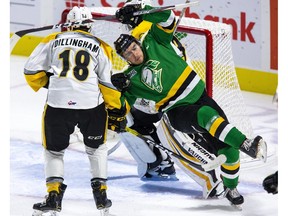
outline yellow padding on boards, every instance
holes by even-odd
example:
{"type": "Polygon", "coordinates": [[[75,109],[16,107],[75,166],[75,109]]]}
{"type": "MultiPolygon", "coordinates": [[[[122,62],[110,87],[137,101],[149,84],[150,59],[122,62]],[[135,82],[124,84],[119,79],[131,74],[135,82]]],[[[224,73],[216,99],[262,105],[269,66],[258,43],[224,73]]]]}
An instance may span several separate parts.
{"type": "Polygon", "coordinates": [[[278,73],[272,73],[263,71],[259,71],[250,69],[242,68],[236,68],[236,72],[238,80],[240,87],[241,90],[259,93],[273,95],[275,94],[278,84],[278,73]]]}
{"type": "MultiPolygon", "coordinates": [[[[42,41],[43,37],[27,35],[26,35],[22,37],[21,38],[17,43],[14,48],[11,54],[13,55],[30,56],[30,55],[37,45],[42,41]]],[[[10,38],[12,35],[14,34],[10,34],[10,38]]]]}

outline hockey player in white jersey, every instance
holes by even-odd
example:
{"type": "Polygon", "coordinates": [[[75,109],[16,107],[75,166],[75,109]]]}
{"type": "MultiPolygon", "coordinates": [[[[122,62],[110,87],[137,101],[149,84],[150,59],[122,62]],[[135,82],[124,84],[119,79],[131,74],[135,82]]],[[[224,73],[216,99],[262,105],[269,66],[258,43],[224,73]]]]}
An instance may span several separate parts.
{"type": "Polygon", "coordinates": [[[65,150],[69,145],[69,137],[73,132],[76,125],[79,127],[84,139],[85,149],[89,159],[90,164],[92,193],[94,198],[97,209],[106,214],[108,209],[112,204],[111,200],[107,198],[107,187],[106,183],[107,179],[107,151],[106,140],[108,120],[113,123],[114,129],[125,122],[125,117],[120,119],[118,117],[125,114],[126,110],[125,103],[120,101],[120,94],[111,83],[111,47],[101,40],[90,34],[91,23],[81,24],[81,21],[92,18],[90,10],[85,7],[73,7],[66,18],[68,22],[80,22],[69,27],[67,32],[54,33],[47,36],[42,41],[35,49],[26,62],[24,70],[24,74],[28,84],[35,92],[44,87],[48,88],[47,98],[43,114],[42,130],[43,134],[42,144],[44,148],[45,170],[46,185],[48,194],[43,203],[37,203],[33,205],[34,215],[55,215],[61,211],[63,196],[67,186],[64,183],[64,154],[65,150]]]}

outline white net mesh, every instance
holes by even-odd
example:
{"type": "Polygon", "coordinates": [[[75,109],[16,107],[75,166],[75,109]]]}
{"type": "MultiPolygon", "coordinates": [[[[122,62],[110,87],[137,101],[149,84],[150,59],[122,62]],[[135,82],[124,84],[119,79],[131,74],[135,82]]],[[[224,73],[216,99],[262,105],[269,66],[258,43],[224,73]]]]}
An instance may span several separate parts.
{"type": "Polygon", "coordinates": [[[189,57],[192,61],[192,64],[196,72],[200,75],[202,79],[207,80],[206,74],[206,70],[210,63],[212,64],[211,73],[208,68],[208,74],[212,73],[212,96],[217,102],[226,114],[230,122],[236,126],[249,137],[253,137],[253,130],[246,111],[246,106],[241,92],[236,74],[233,58],[231,42],[232,40],[232,31],[229,25],[220,23],[189,18],[182,18],[178,31],[181,32],[181,26],[188,27],[192,27],[193,29],[197,29],[201,32],[209,31],[205,34],[188,33],[181,41],[186,47],[186,51],[189,57]],[[211,33],[212,37],[212,43],[208,44],[206,35],[211,33]],[[212,52],[212,59],[207,59],[207,50],[212,52]]]}

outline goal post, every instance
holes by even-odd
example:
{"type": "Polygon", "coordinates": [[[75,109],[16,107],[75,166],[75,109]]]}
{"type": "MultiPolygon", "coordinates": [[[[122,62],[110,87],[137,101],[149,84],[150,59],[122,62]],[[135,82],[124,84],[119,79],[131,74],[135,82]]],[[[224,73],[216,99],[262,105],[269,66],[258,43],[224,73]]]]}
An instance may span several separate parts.
{"type": "MultiPolygon", "coordinates": [[[[191,64],[200,77],[205,81],[208,94],[217,102],[224,111],[231,123],[250,138],[254,137],[252,126],[246,110],[246,106],[238,81],[234,64],[232,50],[232,31],[231,26],[223,23],[201,20],[192,18],[182,17],[175,34],[185,48],[191,64]]],[[[103,40],[114,48],[113,42],[118,38],[121,33],[129,33],[124,24],[107,20],[96,20],[93,24],[91,33],[103,40]]],[[[115,14],[117,8],[109,7],[90,7],[93,17],[111,15],[115,14]]],[[[113,56],[113,69],[119,71],[126,66],[126,62],[121,59],[114,51],[113,56]]],[[[62,13],[62,22],[66,22],[67,10],[62,13]]]]}

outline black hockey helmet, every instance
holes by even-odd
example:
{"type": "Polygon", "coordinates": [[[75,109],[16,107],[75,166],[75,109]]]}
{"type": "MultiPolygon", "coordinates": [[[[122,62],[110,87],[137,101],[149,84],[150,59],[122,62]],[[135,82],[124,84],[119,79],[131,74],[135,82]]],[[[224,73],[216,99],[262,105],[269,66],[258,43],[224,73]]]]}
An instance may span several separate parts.
{"type": "Polygon", "coordinates": [[[140,45],[140,42],[135,38],[131,35],[125,34],[121,34],[118,38],[114,43],[114,47],[115,47],[117,53],[121,56],[132,43],[135,42],[139,45],[140,45]]]}

